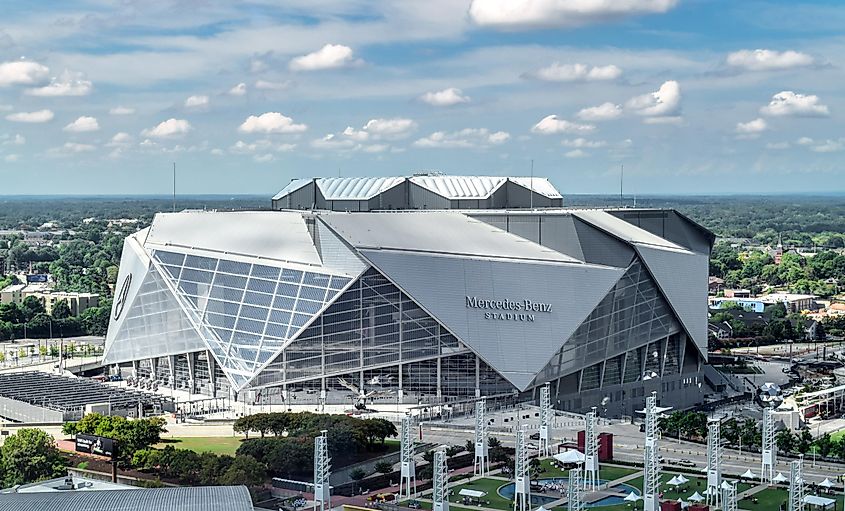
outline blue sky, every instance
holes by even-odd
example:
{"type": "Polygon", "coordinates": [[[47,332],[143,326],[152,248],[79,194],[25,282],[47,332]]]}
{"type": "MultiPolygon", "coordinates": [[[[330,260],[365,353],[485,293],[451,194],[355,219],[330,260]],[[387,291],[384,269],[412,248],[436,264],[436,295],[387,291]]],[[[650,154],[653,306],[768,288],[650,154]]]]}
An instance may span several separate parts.
{"type": "Polygon", "coordinates": [[[403,175],[430,169],[450,174],[527,175],[532,158],[536,174],[549,176],[563,193],[617,193],[619,167],[624,164],[626,191],[633,194],[845,192],[845,71],[845,8],[839,1],[605,0],[436,0],[418,1],[308,0],[234,2],[69,0],[60,2],[5,2],[0,23],[0,194],[60,193],[135,194],[169,193],[172,161],[178,164],[180,193],[274,193],[293,178],[309,176],[403,175]]]}

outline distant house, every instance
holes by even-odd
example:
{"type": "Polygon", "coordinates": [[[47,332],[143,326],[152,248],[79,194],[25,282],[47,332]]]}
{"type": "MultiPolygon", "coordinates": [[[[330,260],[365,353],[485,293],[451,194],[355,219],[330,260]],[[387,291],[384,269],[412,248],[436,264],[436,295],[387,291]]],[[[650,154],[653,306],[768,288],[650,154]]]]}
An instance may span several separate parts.
{"type": "Polygon", "coordinates": [[[767,295],[759,296],[758,299],[767,305],[779,303],[783,303],[786,308],[787,312],[799,312],[807,310],[816,310],[817,306],[815,302],[817,296],[805,294],[785,293],[772,293],[767,295]]]}
{"type": "Polygon", "coordinates": [[[724,289],[724,296],[727,298],[751,298],[751,291],[747,289],[724,289]]]}
{"type": "Polygon", "coordinates": [[[709,279],[709,286],[708,290],[710,294],[717,294],[724,289],[724,280],[718,277],[710,276],[709,279]]]}

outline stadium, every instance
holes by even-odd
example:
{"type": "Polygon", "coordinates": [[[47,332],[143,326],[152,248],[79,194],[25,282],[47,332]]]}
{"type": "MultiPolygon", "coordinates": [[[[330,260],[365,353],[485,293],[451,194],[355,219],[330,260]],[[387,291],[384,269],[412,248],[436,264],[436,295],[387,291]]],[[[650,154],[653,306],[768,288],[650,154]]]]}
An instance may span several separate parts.
{"type": "Polygon", "coordinates": [[[159,213],[150,226],[125,239],[104,362],[178,389],[211,396],[234,396],[248,402],[352,404],[357,402],[426,405],[507,396],[533,400],[539,387],[548,383],[557,409],[581,412],[600,402],[604,415],[631,415],[654,390],[664,405],[684,408],[703,401],[720,384],[706,366],[708,261],[714,235],[672,209],[568,209],[560,206],[561,196],[546,179],[427,176],[422,186],[407,178],[298,180],[273,198],[273,211],[159,213]],[[391,193],[393,208],[377,209],[391,193]]]}

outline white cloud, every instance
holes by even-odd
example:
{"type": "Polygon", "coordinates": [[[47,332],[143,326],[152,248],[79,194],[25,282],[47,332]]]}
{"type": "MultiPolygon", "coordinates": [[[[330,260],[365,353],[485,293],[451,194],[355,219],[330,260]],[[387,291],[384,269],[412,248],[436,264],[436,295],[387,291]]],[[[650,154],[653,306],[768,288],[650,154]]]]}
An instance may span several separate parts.
{"type": "Polygon", "coordinates": [[[640,115],[650,117],[674,117],[680,111],[681,91],[678,82],[673,80],[664,82],[660,87],[658,91],[638,96],[632,98],[626,103],[626,107],[630,108],[640,115]]]}
{"type": "Polygon", "coordinates": [[[818,117],[825,117],[829,115],[829,108],[819,102],[819,97],[815,95],[809,95],[797,94],[792,91],[783,91],[774,95],[768,105],[761,108],[760,111],[763,115],[774,116],[818,117]]]}
{"type": "Polygon", "coordinates": [[[550,66],[539,69],[529,75],[534,78],[544,81],[555,82],[600,81],[603,80],[612,80],[616,79],[622,75],[622,70],[618,67],[614,65],[600,66],[591,66],[579,63],[573,64],[561,64],[558,62],[554,62],[550,66]]]}
{"type": "Polygon", "coordinates": [[[441,131],[435,132],[423,138],[416,140],[412,145],[422,148],[485,148],[495,145],[499,145],[510,139],[510,134],[503,131],[492,132],[486,128],[467,128],[459,131],[448,133],[441,131]]]}
{"type": "Polygon", "coordinates": [[[572,148],[600,148],[605,146],[608,144],[604,141],[594,141],[579,137],[574,139],[565,139],[561,141],[561,145],[565,147],[572,148]]]}
{"type": "Polygon", "coordinates": [[[77,133],[98,131],[100,128],[96,118],[88,116],[80,116],[79,118],[65,126],[63,131],[77,133]]]}
{"type": "Polygon", "coordinates": [[[125,146],[131,144],[133,140],[129,134],[125,132],[119,132],[113,136],[110,141],[107,145],[111,147],[116,147],[125,146]]]}
{"type": "Polygon", "coordinates": [[[289,68],[294,71],[312,71],[348,67],[361,64],[361,61],[355,59],[353,50],[348,46],[333,44],[326,44],[320,49],[314,52],[292,59],[289,64],[289,68]]]}
{"type": "Polygon", "coordinates": [[[363,130],[357,130],[350,126],[348,126],[342,133],[342,135],[352,140],[360,142],[365,141],[369,138],[370,134],[368,131],[363,130]]]}
{"type": "Polygon", "coordinates": [[[5,111],[9,111],[13,110],[13,106],[11,105],[4,104],[0,104],[0,112],[5,111]]]}
{"type": "Polygon", "coordinates": [[[761,118],[757,118],[753,120],[745,123],[741,122],[737,123],[735,130],[738,135],[748,138],[753,138],[759,136],[760,134],[768,129],[767,121],[761,118]]]}
{"type": "Polygon", "coordinates": [[[60,76],[52,79],[50,83],[44,87],[29,89],[25,92],[27,95],[49,97],[80,96],[85,96],[91,93],[93,89],[93,85],[91,81],[85,79],[81,73],[75,73],[65,70],[60,76]]]}
{"type": "Polygon", "coordinates": [[[812,147],[811,146],[811,150],[818,153],[824,153],[837,152],[845,150],[845,138],[841,138],[837,140],[828,139],[821,143],[812,147]]]}
{"type": "Polygon", "coordinates": [[[808,145],[812,145],[814,142],[813,138],[807,137],[801,137],[795,142],[799,145],[804,145],[804,146],[808,145]]]}
{"type": "Polygon", "coordinates": [[[532,127],[531,131],[535,133],[546,134],[571,133],[588,133],[595,130],[595,126],[588,124],[581,124],[557,118],[557,115],[548,115],[532,127]]]}
{"type": "Polygon", "coordinates": [[[565,153],[564,156],[568,158],[580,158],[589,156],[589,153],[586,152],[581,149],[575,149],[565,153]]]}
{"type": "Polygon", "coordinates": [[[780,150],[789,149],[791,146],[789,142],[771,142],[767,143],[765,147],[768,149],[773,150],[780,150]]]}
{"type": "Polygon", "coordinates": [[[727,64],[731,66],[751,71],[761,71],[778,70],[809,66],[814,63],[813,57],[807,54],[790,50],[782,52],[765,49],[758,49],[754,50],[740,50],[729,54],[726,60],[727,64]]]}
{"type": "Polygon", "coordinates": [[[320,139],[312,140],[311,146],[318,149],[339,150],[351,150],[360,144],[358,144],[352,139],[345,139],[333,134],[328,134],[320,139]]]}
{"type": "Polygon", "coordinates": [[[377,138],[391,138],[393,139],[406,137],[417,128],[417,123],[411,119],[403,118],[375,118],[368,121],[362,129],[377,138]]]}
{"type": "Polygon", "coordinates": [[[292,84],[292,81],[287,80],[280,82],[276,82],[261,80],[255,81],[255,88],[261,90],[268,90],[277,91],[286,90],[290,88],[292,84]]]}
{"type": "Polygon", "coordinates": [[[199,110],[208,108],[210,104],[210,100],[209,96],[205,95],[192,95],[185,100],[184,105],[185,108],[199,110]]]}
{"type": "Polygon", "coordinates": [[[632,15],[666,12],[675,6],[679,0],[494,0],[473,0],[469,9],[469,14],[472,21],[481,26],[487,26],[506,30],[536,28],[572,27],[610,20],[632,15]]]}
{"type": "Polygon", "coordinates": [[[643,124],[656,125],[680,125],[684,122],[682,116],[658,116],[654,117],[647,117],[643,119],[643,124]]]}
{"type": "Polygon", "coordinates": [[[141,135],[156,138],[172,138],[182,136],[186,134],[193,129],[191,125],[187,120],[171,118],[158,124],[158,125],[150,129],[143,130],[141,135]]]}
{"type": "Polygon", "coordinates": [[[49,68],[36,62],[20,60],[0,63],[0,87],[15,85],[36,85],[46,80],[49,75],[49,68]]]}
{"type": "Polygon", "coordinates": [[[54,114],[51,110],[47,109],[30,112],[20,112],[7,115],[6,119],[13,122],[34,123],[45,123],[53,120],[54,114]]]}
{"type": "Polygon", "coordinates": [[[267,153],[266,154],[258,155],[253,156],[253,160],[258,163],[265,163],[273,161],[275,158],[273,154],[267,153]]]}
{"type": "Polygon", "coordinates": [[[117,106],[110,109],[108,114],[115,115],[131,115],[135,113],[135,109],[133,108],[121,106],[117,106]]]}
{"type": "Polygon", "coordinates": [[[229,152],[233,154],[254,154],[259,152],[263,153],[272,152],[287,152],[296,148],[296,144],[282,143],[277,145],[274,141],[267,139],[262,139],[250,143],[239,140],[229,148],[229,152]]]}
{"type": "Polygon", "coordinates": [[[69,153],[77,153],[90,152],[96,149],[95,145],[68,142],[64,144],[64,145],[50,149],[49,152],[54,154],[69,153]]]}
{"type": "Polygon", "coordinates": [[[431,92],[427,92],[420,97],[420,100],[434,106],[451,106],[463,103],[468,103],[471,98],[463,94],[462,90],[457,88],[452,87],[439,91],[431,92]]]}
{"type": "Polygon", "coordinates": [[[294,123],[292,118],[285,116],[278,112],[267,112],[257,116],[251,115],[239,126],[238,131],[245,133],[263,133],[267,134],[274,133],[284,134],[295,133],[300,133],[307,130],[307,125],[294,123]]]}
{"type": "Polygon", "coordinates": [[[229,95],[236,96],[244,96],[247,92],[247,88],[246,84],[242,82],[232,87],[228,92],[229,95]]]}
{"type": "Polygon", "coordinates": [[[19,160],[20,156],[16,154],[9,154],[4,157],[4,161],[11,163],[19,160]]]}
{"type": "Polygon", "coordinates": [[[19,134],[15,134],[13,138],[7,135],[0,136],[0,140],[2,140],[2,145],[6,146],[11,145],[24,145],[26,142],[26,138],[19,134]]]}
{"type": "Polygon", "coordinates": [[[586,121],[600,121],[616,119],[622,115],[622,107],[611,102],[606,102],[598,106],[581,109],[576,115],[579,119],[586,121]]]}

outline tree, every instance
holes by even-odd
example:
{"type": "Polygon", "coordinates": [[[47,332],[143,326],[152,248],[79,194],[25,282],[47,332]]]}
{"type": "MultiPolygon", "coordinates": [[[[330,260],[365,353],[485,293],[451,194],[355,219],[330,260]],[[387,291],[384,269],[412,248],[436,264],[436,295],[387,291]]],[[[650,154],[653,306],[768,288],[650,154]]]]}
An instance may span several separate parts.
{"type": "Polygon", "coordinates": [[[65,319],[71,317],[71,311],[69,306],[66,300],[58,300],[53,306],[51,313],[53,319],[65,319]]]}
{"type": "Polygon", "coordinates": [[[25,428],[19,430],[16,434],[9,436],[0,450],[2,457],[2,471],[4,475],[3,480],[5,486],[12,486],[36,481],[42,479],[60,476],[64,472],[65,460],[60,454],[52,437],[42,430],[25,428]]]}
{"type": "Polygon", "coordinates": [[[777,446],[782,452],[787,453],[792,452],[795,448],[797,440],[794,434],[788,429],[783,429],[785,430],[778,431],[775,438],[777,446]]]}
{"type": "Polygon", "coordinates": [[[23,299],[21,310],[25,321],[31,321],[36,315],[45,313],[44,306],[40,299],[31,295],[23,299]]]}
{"type": "Polygon", "coordinates": [[[390,462],[384,461],[380,461],[374,465],[374,470],[382,474],[389,474],[393,472],[393,466],[390,462]]]}
{"type": "Polygon", "coordinates": [[[219,484],[224,485],[244,485],[250,487],[260,486],[267,478],[265,466],[250,456],[237,456],[233,460],[228,468],[219,479],[219,484]]]}
{"type": "Polygon", "coordinates": [[[805,428],[801,430],[801,432],[798,436],[797,441],[795,447],[800,453],[805,454],[809,451],[811,446],[813,442],[813,438],[809,430],[805,428]]]}
{"type": "Polygon", "coordinates": [[[358,492],[355,488],[356,485],[360,484],[360,481],[363,480],[366,474],[363,470],[359,468],[355,468],[348,473],[349,477],[354,481],[353,488],[353,494],[358,492]]]}

